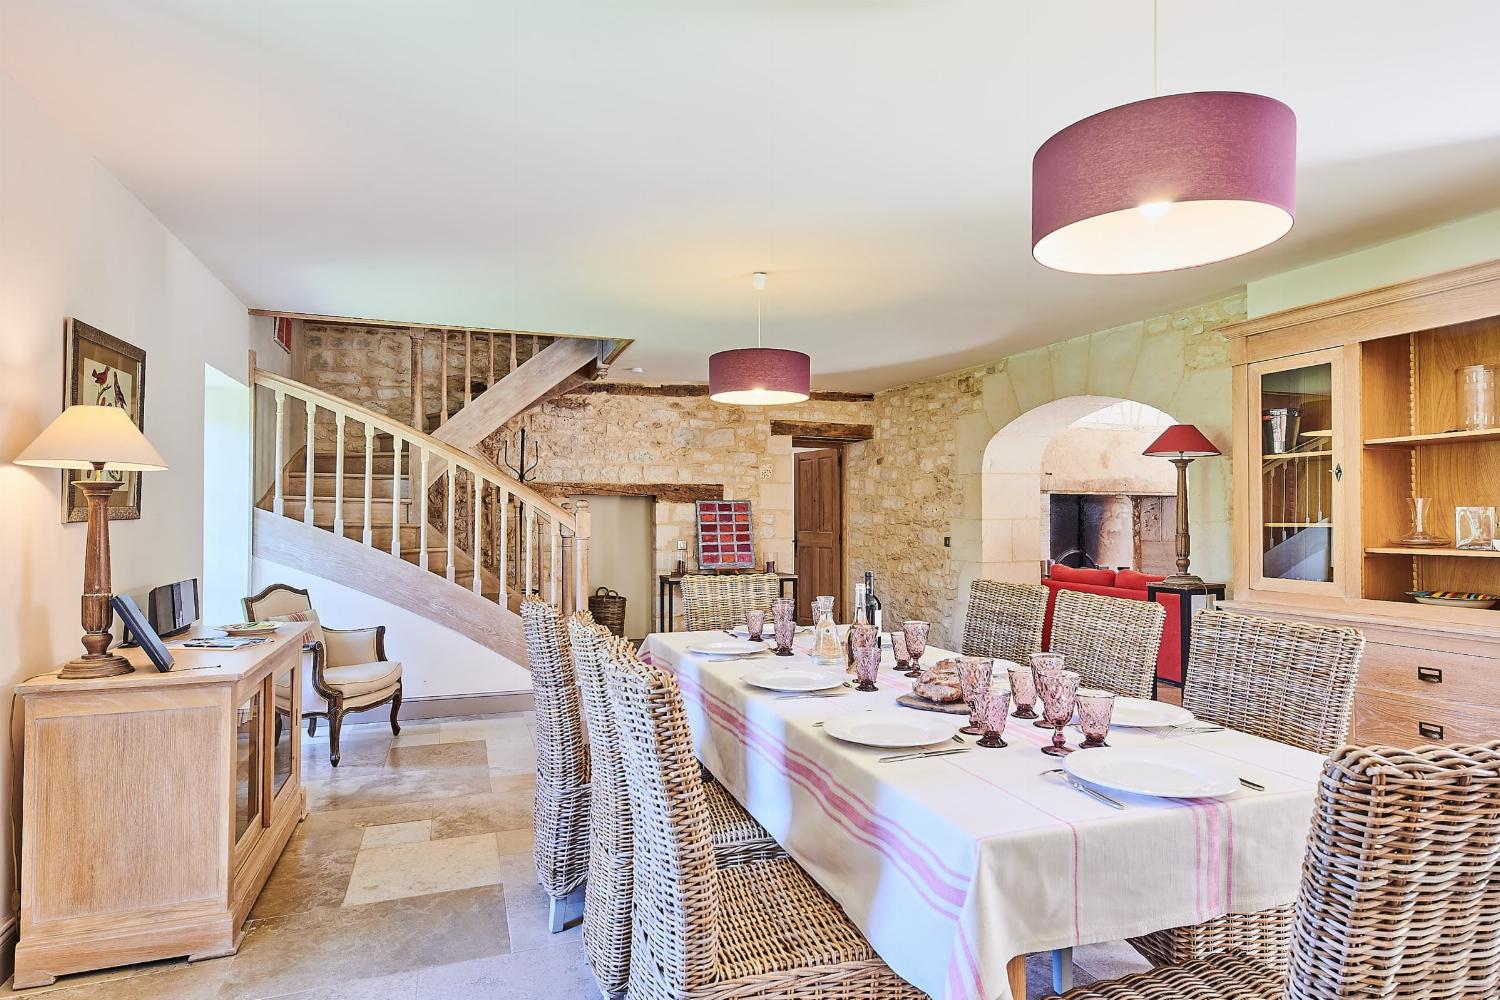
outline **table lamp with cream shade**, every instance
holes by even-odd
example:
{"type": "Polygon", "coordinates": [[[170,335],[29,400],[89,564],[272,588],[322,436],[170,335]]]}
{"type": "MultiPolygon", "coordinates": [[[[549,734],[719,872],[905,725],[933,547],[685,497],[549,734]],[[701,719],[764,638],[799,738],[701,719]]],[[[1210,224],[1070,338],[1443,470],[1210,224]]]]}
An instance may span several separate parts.
{"type": "Polygon", "coordinates": [[[1195,426],[1188,424],[1177,424],[1169,427],[1142,453],[1146,456],[1168,458],[1177,469],[1176,522],[1176,573],[1165,578],[1157,586],[1166,588],[1199,589],[1205,586],[1203,579],[1188,572],[1190,561],[1190,535],[1189,531],[1187,466],[1195,459],[1222,455],[1221,451],[1195,426]]]}
{"type": "Polygon", "coordinates": [[[66,408],[14,461],[17,465],[50,468],[93,470],[93,476],[72,482],[84,493],[87,505],[87,529],[82,615],[84,655],[67,662],[59,673],[64,678],[104,677],[133,671],[125,657],[107,652],[112,637],[111,582],[107,507],[110,494],[122,484],[103,475],[108,471],[141,472],[166,470],[166,463],[122,408],[93,405],[74,405],[66,408]]]}

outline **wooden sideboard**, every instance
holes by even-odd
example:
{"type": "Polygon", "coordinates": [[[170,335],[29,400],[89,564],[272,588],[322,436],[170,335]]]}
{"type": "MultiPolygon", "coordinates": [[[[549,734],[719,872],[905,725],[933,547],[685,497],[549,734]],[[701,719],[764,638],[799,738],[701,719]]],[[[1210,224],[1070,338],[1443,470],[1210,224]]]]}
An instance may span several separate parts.
{"type": "Polygon", "coordinates": [[[183,649],[172,643],[176,669],[161,674],[138,648],[126,651],[135,672],[107,678],[62,681],[55,673],[30,678],[17,688],[24,705],[23,812],[21,828],[21,908],[14,983],[17,988],[46,985],[62,974],[175,957],[210,958],[235,952],[243,922],[297,823],[307,814],[300,774],[299,730],[304,623],[287,623],[272,640],[237,651],[183,649]]]}
{"type": "Polygon", "coordinates": [[[1500,611],[1419,605],[1410,591],[1500,592],[1500,552],[1453,548],[1455,506],[1500,506],[1500,428],[1463,432],[1455,369],[1475,364],[1500,364],[1500,260],[1252,319],[1225,329],[1233,350],[1235,573],[1231,610],[1356,627],[1367,639],[1355,701],[1351,738],[1358,742],[1405,745],[1491,739],[1500,736],[1500,611]],[[1447,545],[1423,547],[1401,543],[1409,527],[1407,499],[1429,497],[1435,514],[1428,530],[1449,540],[1447,545]],[[1278,425],[1267,441],[1265,415],[1296,409],[1297,425],[1278,425]]]}

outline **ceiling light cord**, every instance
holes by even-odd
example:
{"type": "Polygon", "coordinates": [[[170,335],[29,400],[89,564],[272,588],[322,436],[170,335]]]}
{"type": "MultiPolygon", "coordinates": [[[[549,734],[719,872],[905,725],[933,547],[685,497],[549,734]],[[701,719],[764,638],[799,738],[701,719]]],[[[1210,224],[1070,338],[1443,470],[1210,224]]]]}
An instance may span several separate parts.
{"type": "Polygon", "coordinates": [[[1159,79],[1159,0],[1153,0],[1152,41],[1152,98],[1160,96],[1159,79]]]}
{"type": "Polygon", "coordinates": [[[757,289],[757,348],[762,347],[762,310],[763,292],[757,289]]]}

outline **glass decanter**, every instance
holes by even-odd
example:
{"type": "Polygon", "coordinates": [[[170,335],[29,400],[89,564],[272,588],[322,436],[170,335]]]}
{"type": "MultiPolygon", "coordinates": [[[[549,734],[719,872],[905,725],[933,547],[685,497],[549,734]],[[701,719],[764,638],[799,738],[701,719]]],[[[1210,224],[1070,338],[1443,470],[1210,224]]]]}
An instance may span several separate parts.
{"type": "Polygon", "coordinates": [[[812,602],[814,622],[813,641],[811,655],[814,662],[823,665],[833,665],[844,666],[845,656],[833,615],[834,596],[818,596],[812,602]]]}
{"type": "Polygon", "coordinates": [[[1432,498],[1414,497],[1407,500],[1410,523],[1410,530],[1396,541],[1400,546],[1428,547],[1445,546],[1449,540],[1428,530],[1433,504],[1432,498]]]}

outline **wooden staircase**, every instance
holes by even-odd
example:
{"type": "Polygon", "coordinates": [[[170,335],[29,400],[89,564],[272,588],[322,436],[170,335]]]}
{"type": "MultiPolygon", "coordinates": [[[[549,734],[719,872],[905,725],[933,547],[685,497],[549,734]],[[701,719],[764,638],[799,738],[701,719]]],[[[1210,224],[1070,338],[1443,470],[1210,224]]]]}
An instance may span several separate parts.
{"type": "MultiPolygon", "coordinates": [[[[584,502],[575,509],[554,504],[479,457],[437,437],[284,376],[257,369],[253,372],[258,424],[270,430],[256,437],[257,464],[277,470],[254,512],[255,555],[337,582],[429,618],[525,666],[528,662],[517,609],[524,594],[538,594],[567,612],[587,605],[588,511],[584,502]]],[[[485,392],[503,391],[484,405],[510,407],[517,386],[504,384],[524,370],[524,364],[485,392]]]]}

